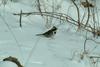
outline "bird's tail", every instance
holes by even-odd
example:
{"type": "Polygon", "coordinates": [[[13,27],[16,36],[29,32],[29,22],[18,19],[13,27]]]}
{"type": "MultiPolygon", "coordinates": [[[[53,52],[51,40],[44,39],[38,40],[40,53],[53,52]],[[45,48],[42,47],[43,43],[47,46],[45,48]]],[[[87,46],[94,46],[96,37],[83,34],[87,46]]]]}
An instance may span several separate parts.
{"type": "Polygon", "coordinates": [[[36,34],[36,36],[42,36],[42,34],[36,34]]]}

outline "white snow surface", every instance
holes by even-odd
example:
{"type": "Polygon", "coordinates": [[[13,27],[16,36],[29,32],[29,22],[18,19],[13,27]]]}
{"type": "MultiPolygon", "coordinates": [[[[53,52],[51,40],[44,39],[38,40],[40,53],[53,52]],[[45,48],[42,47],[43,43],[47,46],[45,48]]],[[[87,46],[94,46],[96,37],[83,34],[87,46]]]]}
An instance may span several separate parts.
{"type": "MultiPolygon", "coordinates": [[[[95,55],[100,56],[99,48],[100,48],[99,44],[94,43],[96,42],[91,41],[87,41],[87,50],[89,53],[83,57],[85,58],[83,59],[81,59],[81,55],[83,51],[84,47],[83,49],[85,39],[85,35],[86,33],[82,31],[77,32],[76,27],[68,23],[65,23],[58,27],[57,34],[53,37],[55,38],[48,38],[36,36],[36,34],[38,34],[46,31],[48,29],[45,27],[45,23],[44,20],[41,16],[37,15],[24,16],[22,19],[22,28],[19,27],[19,16],[16,16],[12,14],[15,13],[19,13],[21,9],[24,12],[31,12],[34,10],[32,6],[31,4],[30,6],[29,1],[27,4],[27,1],[23,2],[23,0],[20,2],[19,0],[17,3],[9,2],[4,6],[5,5],[1,5],[0,8],[0,67],[17,67],[17,65],[11,62],[7,62],[1,61],[5,58],[11,56],[16,57],[24,67],[90,67],[94,66],[92,62],[89,58],[90,55],[95,55]],[[96,48],[96,49],[93,48],[97,47],[96,48]]],[[[67,10],[66,4],[68,4],[69,6],[70,1],[66,2],[65,0],[62,4],[63,4],[63,9],[59,11],[66,13],[68,13],[63,10],[67,10]]],[[[89,37],[93,38],[93,35],[89,33],[89,37]]],[[[56,19],[54,24],[59,23],[58,19],[57,21],[56,19]]],[[[72,12],[73,18],[77,19],[73,14],[72,12]]],[[[97,65],[100,66],[100,65],[99,61],[97,65]]],[[[99,41],[99,37],[97,40],[99,41]]],[[[71,11],[73,9],[72,7],[71,11]]],[[[31,1],[33,0],[28,0],[31,1]]]]}

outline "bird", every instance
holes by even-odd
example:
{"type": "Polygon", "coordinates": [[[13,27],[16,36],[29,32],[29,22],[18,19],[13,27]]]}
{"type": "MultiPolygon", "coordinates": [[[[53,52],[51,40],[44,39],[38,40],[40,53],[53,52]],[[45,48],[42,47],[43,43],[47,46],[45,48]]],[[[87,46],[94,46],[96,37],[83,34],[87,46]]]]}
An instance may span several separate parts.
{"type": "Polygon", "coordinates": [[[51,29],[41,34],[36,34],[36,36],[42,36],[47,38],[51,38],[55,35],[57,31],[57,27],[53,26],[51,29]]]}

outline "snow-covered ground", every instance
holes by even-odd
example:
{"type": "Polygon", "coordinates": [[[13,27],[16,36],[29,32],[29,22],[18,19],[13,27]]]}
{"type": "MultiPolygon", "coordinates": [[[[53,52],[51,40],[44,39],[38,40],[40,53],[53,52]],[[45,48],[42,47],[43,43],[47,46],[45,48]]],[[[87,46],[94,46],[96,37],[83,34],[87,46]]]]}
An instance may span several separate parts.
{"type": "MultiPolygon", "coordinates": [[[[19,27],[19,16],[13,15],[13,13],[18,13],[22,10],[24,12],[30,12],[34,11],[32,4],[32,3],[28,2],[33,0],[31,0],[23,2],[23,0],[20,3],[19,0],[17,1],[19,2],[8,2],[5,6],[3,5],[0,6],[0,67],[18,67],[14,63],[6,61],[1,61],[5,58],[11,56],[18,58],[18,59],[24,67],[91,67],[95,65],[100,66],[99,60],[96,64],[94,64],[92,59],[89,58],[89,56],[100,56],[99,48],[100,48],[99,44],[98,44],[93,41],[87,41],[87,46],[86,48],[88,52],[87,54],[83,54],[84,46],[84,42],[86,38],[86,36],[85,38],[86,32],[80,31],[77,32],[77,30],[74,25],[68,23],[64,23],[60,26],[58,27],[57,34],[53,37],[55,38],[48,38],[36,36],[36,34],[38,34],[46,31],[48,29],[45,27],[45,23],[44,20],[41,16],[37,15],[33,15],[25,16],[22,18],[22,28],[19,27]],[[84,58],[83,59],[80,57],[84,56],[84,58]]],[[[62,4],[63,9],[62,10],[58,10],[62,13],[67,13],[68,7],[71,4],[69,0],[67,1],[62,2],[63,6],[62,4]],[[65,5],[67,4],[68,6],[65,5]]],[[[54,24],[55,25],[59,23],[59,20],[56,20],[54,24]]],[[[74,15],[76,14],[72,13],[69,15],[73,15],[73,18],[77,19],[74,15]]],[[[89,33],[89,37],[93,38],[93,34],[89,33]]],[[[99,41],[99,38],[96,40],[99,41]]],[[[96,61],[96,59],[93,60],[96,61]]]]}

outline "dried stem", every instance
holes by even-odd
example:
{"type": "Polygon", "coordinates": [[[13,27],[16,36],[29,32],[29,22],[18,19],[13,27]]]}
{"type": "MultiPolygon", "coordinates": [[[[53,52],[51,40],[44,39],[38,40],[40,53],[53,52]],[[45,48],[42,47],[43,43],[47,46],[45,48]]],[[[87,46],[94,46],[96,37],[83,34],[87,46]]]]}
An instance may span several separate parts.
{"type": "Polygon", "coordinates": [[[100,56],[90,56],[90,58],[100,58],[100,56]]]}
{"type": "Polygon", "coordinates": [[[19,25],[21,28],[22,26],[22,9],[20,13],[19,25]]]}
{"type": "Polygon", "coordinates": [[[79,9],[77,5],[74,0],[72,0],[72,1],[75,6],[77,10],[78,18],[77,23],[78,21],[78,28],[80,28],[80,14],[79,9]]]}
{"type": "Polygon", "coordinates": [[[87,36],[84,42],[84,53],[86,53],[86,48],[87,36]]]}
{"type": "Polygon", "coordinates": [[[3,59],[3,61],[9,61],[14,63],[19,67],[23,67],[17,58],[10,56],[8,57],[3,59]]]}
{"type": "MultiPolygon", "coordinates": [[[[88,24],[90,16],[90,9],[88,5],[88,17],[86,23],[84,27],[85,28],[88,24]]],[[[86,0],[86,3],[89,4],[88,0],[86,0]]]]}
{"type": "MultiPolygon", "coordinates": [[[[77,23],[78,23],[78,22],[69,16],[65,14],[61,13],[58,13],[54,12],[52,16],[52,12],[42,12],[43,15],[46,16],[52,17],[57,19],[64,20],[74,25],[79,26],[77,23]],[[63,18],[60,18],[61,17],[63,18]]],[[[26,13],[22,13],[22,15],[28,15],[26,16],[31,15],[41,15],[40,12],[30,12],[26,13]]],[[[92,32],[92,28],[93,29],[90,25],[87,25],[84,29],[90,32],[92,32]]],[[[14,13],[14,15],[21,15],[18,13],[14,13]]],[[[81,26],[84,27],[84,25],[85,24],[81,23],[81,26]]]]}
{"type": "Polygon", "coordinates": [[[38,5],[38,9],[41,15],[42,17],[43,15],[41,9],[41,7],[40,0],[37,0],[38,5]]]}

